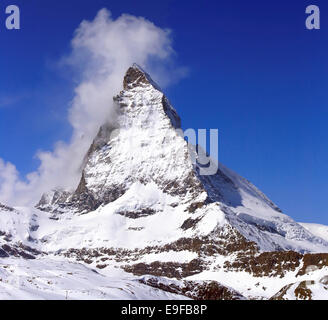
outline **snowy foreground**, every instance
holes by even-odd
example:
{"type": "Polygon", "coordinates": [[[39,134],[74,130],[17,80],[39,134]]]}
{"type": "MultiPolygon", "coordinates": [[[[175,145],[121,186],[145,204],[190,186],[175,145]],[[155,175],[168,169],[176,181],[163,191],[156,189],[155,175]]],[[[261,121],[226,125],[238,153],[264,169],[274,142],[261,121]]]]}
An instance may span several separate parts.
{"type": "MultiPolygon", "coordinates": [[[[82,264],[53,257],[30,260],[13,258],[7,259],[0,259],[0,300],[7,300],[189,300],[187,296],[167,292],[141,283],[140,281],[148,277],[135,277],[117,268],[108,268],[104,270],[99,270],[82,264]]],[[[295,300],[295,289],[304,282],[311,291],[311,299],[318,300],[328,300],[328,268],[320,270],[316,270],[298,278],[298,282],[294,283],[295,276],[297,272],[293,272],[278,280],[272,277],[256,278],[245,272],[236,273],[214,272],[205,272],[199,275],[189,278],[189,280],[205,280],[215,278],[227,287],[237,288],[242,295],[247,297],[252,289],[252,299],[269,299],[279,295],[279,289],[284,288],[284,299],[295,300]]],[[[175,283],[179,285],[178,281],[165,278],[159,279],[164,283],[175,283]]]]}
{"type": "Polygon", "coordinates": [[[184,296],[169,293],[140,283],[137,278],[117,269],[111,269],[104,272],[91,268],[81,264],[63,260],[46,258],[44,259],[31,260],[17,259],[0,259],[0,300],[37,300],[41,299],[52,300],[153,300],[172,299],[176,300],[185,299],[189,299],[184,296]]]}

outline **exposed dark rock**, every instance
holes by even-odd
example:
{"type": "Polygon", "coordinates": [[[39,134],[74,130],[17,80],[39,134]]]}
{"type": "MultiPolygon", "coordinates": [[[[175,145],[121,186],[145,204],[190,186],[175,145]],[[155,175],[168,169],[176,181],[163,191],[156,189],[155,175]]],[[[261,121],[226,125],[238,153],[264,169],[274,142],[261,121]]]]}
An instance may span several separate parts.
{"type": "Polygon", "coordinates": [[[271,296],[270,300],[285,300],[285,296],[288,291],[292,286],[294,284],[290,284],[286,286],[285,286],[277,293],[272,297],[271,296]]]}
{"type": "Polygon", "coordinates": [[[197,203],[193,203],[188,207],[187,211],[190,213],[194,213],[196,210],[201,208],[205,206],[205,203],[203,202],[195,202],[197,203]]]}
{"type": "Polygon", "coordinates": [[[226,262],[224,267],[228,270],[232,271],[245,271],[250,273],[258,277],[264,276],[283,277],[287,271],[295,271],[297,267],[299,267],[303,256],[299,253],[292,251],[288,251],[286,252],[265,252],[258,255],[245,255],[238,258],[233,262],[226,262]]]}
{"type": "Polygon", "coordinates": [[[241,294],[234,290],[226,287],[222,285],[215,281],[191,281],[171,282],[166,280],[164,281],[158,278],[146,278],[140,279],[139,282],[158,289],[172,293],[182,295],[195,300],[241,300],[245,299],[241,294]]]}
{"type": "MultiPolygon", "coordinates": [[[[307,300],[312,300],[312,293],[311,289],[308,288],[307,285],[308,282],[306,281],[302,281],[294,291],[296,299],[307,300]]],[[[310,283],[313,284],[313,282],[310,283]]]]}
{"type": "Polygon", "coordinates": [[[41,254],[41,252],[29,247],[22,244],[14,245],[15,246],[10,246],[7,244],[3,244],[1,250],[3,257],[8,257],[10,256],[17,257],[21,257],[25,259],[33,259],[37,258],[34,256],[41,254]]]}
{"type": "Polygon", "coordinates": [[[4,205],[0,203],[0,212],[1,210],[4,211],[8,211],[13,212],[14,210],[14,209],[8,206],[4,205]]]}
{"type": "Polygon", "coordinates": [[[165,112],[171,120],[171,122],[174,128],[179,129],[177,128],[181,128],[181,120],[179,116],[173,108],[171,107],[169,102],[167,98],[163,94],[162,103],[163,107],[165,112]]]}
{"type": "Polygon", "coordinates": [[[148,216],[153,215],[157,213],[155,210],[149,208],[145,208],[143,209],[132,211],[125,211],[117,212],[117,214],[119,214],[123,216],[127,217],[131,219],[137,219],[139,218],[148,216]]]}
{"type": "MultiPolygon", "coordinates": [[[[291,297],[298,300],[312,300],[312,291],[308,286],[308,285],[312,285],[316,282],[312,281],[301,281],[294,290],[293,295],[295,296],[291,297]]],[[[278,293],[273,296],[270,300],[285,300],[289,297],[286,296],[287,293],[291,288],[294,284],[289,284],[281,289],[278,293]]]]}
{"type": "Polygon", "coordinates": [[[253,225],[257,228],[262,231],[266,231],[271,233],[281,235],[283,236],[283,234],[277,231],[274,227],[270,227],[269,225],[262,225],[254,222],[248,221],[249,224],[253,225]]]}
{"type": "Polygon", "coordinates": [[[7,252],[0,248],[0,258],[5,258],[9,257],[9,254],[7,252]]]}
{"type": "Polygon", "coordinates": [[[125,75],[123,82],[123,86],[124,90],[129,90],[129,89],[151,84],[153,86],[160,91],[162,91],[161,90],[157,84],[152,80],[149,74],[144,71],[141,67],[135,64],[133,66],[128,69],[125,75]]]}
{"type": "Polygon", "coordinates": [[[180,279],[200,273],[204,270],[204,262],[199,259],[195,259],[188,263],[160,262],[154,262],[150,264],[141,263],[133,265],[127,265],[122,268],[127,272],[132,273],[139,276],[144,275],[164,276],[169,278],[173,278],[180,279]]]}
{"type": "Polygon", "coordinates": [[[181,229],[186,230],[191,229],[189,228],[194,228],[201,219],[201,218],[194,219],[188,218],[190,219],[185,220],[181,227],[181,229]]]}
{"type": "Polygon", "coordinates": [[[308,268],[311,268],[311,266],[314,266],[319,269],[323,268],[328,266],[328,253],[322,253],[320,254],[305,254],[303,258],[303,265],[301,269],[299,271],[297,275],[298,276],[300,276],[305,274],[308,272],[308,268]]]}

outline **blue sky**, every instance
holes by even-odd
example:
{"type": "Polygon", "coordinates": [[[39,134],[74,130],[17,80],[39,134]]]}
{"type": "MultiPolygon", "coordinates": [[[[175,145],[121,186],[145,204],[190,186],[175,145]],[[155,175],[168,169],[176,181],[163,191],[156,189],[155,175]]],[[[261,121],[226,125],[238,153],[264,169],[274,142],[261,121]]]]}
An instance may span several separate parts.
{"type": "Polygon", "coordinates": [[[326,203],[328,188],[328,132],[326,123],[328,95],[327,85],[328,53],[328,4],[323,1],[258,1],[254,0],[206,1],[143,1],[69,0],[65,1],[43,0],[3,0],[0,4],[0,40],[2,44],[0,54],[0,157],[15,164],[22,176],[38,168],[38,161],[34,156],[39,149],[51,150],[56,141],[69,139],[72,132],[67,120],[67,110],[69,102],[72,98],[74,85],[69,75],[58,68],[57,63],[70,49],[70,41],[76,28],[83,19],[93,19],[100,8],[107,7],[115,18],[124,13],[145,17],[160,27],[172,29],[176,64],[188,67],[189,72],[187,77],[166,89],[167,95],[183,119],[183,128],[220,128],[220,161],[254,183],[288,214],[298,221],[323,223],[328,225],[328,211],[326,203]],[[13,3],[19,5],[21,12],[21,31],[9,31],[4,28],[5,6],[13,3]],[[321,30],[311,31],[305,29],[305,7],[311,4],[318,4],[321,10],[321,30]]]}

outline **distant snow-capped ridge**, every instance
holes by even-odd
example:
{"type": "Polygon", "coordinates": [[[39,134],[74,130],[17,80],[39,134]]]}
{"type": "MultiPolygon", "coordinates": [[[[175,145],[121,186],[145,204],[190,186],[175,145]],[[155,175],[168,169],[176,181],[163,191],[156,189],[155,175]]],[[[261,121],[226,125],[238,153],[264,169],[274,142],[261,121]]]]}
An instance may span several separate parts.
{"type": "Polygon", "coordinates": [[[301,225],[310,232],[318,237],[319,237],[327,241],[328,241],[328,226],[323,225],[319,224],[309,223],[298,223],[301,225]]]}
{"type": "Polygon", "coordinates": [[[316,229],[298,223],[284,213],[259,190],[249,182],[221,164],[214,175],[206,176],[200,174],[201,165],[193,161],[194,153],[178,129],[182,127],[180,117],[160,88],[142,68],[135,64],[127,70],[123,83],[123,90],[113,99],[118,115],[116,123],[103,124],[84,158],[80,182],[74,191],[59,188],[44,194],[35,208],[9,208],[0,205],[0,244],[4,259],[14,266],[16,257],[23,257],[26,253],[25,259],[60,259],[77,261],[108,275],[118,268],[122,274],[131,277],[141,285],[160,289],[183,298],[202,299],[268,299],[273,297],[285,287],[306,280],[318,281],[328,273],[328,238],[316,229]],[[316,267],[314,271],[309,272],[311,265],[316,267]],[[211,295],[204,296],[205,291],[211,295]]]}

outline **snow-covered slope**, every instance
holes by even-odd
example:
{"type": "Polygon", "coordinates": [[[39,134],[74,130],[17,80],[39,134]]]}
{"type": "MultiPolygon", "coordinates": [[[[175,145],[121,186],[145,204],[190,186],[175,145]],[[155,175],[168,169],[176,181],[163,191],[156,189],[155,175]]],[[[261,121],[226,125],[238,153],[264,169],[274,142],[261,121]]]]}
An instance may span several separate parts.
{"type": "Polygon", "coordinates": [[[319,224],[309,223],[298,223],[301,225],[307,230],[312,233],[312,234],[325,240],[328,241],[328,226],[323,225],[319,224]]]}
{"type": "MultiPolygon", "coordinates": [[[[298,282],[304,266],[314,265],[323,272],[327,272],[328,260],[325,255],[314,254],[328,252],[328,242],[319,235],[304,227],[285,214],[261,192],[249,182],[219,163],[216,174],[208,176],[201,175],[200,164],[193,162],[195,148],[189,146],[181,133],[179,116],[161,90],[139,66],[133,64],[124,77],[122,92],[114,98],[118,120],[114,123],[105,123],[100,129],[82,163],[81,181],[75,190],[63,190],[59,188],[43,195],[36,208],[8,208],[1,205],[0,243],[24,252],[29,249],[31,259],[62,259],[63,263],[75,261],[107,273],[115,267],[137,277],[152,275],[155,280],[143,281],[148,286],[165,288],[171,292],[177,286],[183,295],[192,285],[198,288],[197,295],[205,285],[215,289],[211,297],[250,298],[270,298],[284,286],[298,282]],[[178,286],[166,278],[181,282],[178,286]]],[[[2,246],[3,256],[23,256],[19,253],[9,254],[9,248],[2,246]]]]}
{"type": "Polygon", "coordinates": [[[110,275],[77,263],[55,259],[44,258],[36,260],[9,259],[0,259],[0,299],[5,300],[101,300],[173,300],[189,299],[185,296],[176,294],[150,287],[133,278],[127,274],[114,269],[110,270],[110,275]]]}

